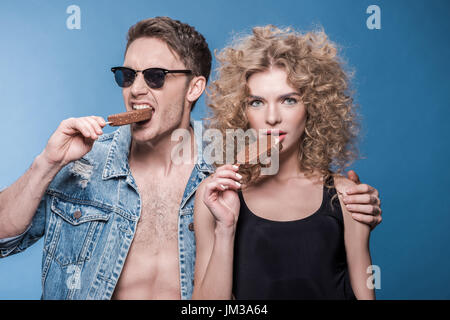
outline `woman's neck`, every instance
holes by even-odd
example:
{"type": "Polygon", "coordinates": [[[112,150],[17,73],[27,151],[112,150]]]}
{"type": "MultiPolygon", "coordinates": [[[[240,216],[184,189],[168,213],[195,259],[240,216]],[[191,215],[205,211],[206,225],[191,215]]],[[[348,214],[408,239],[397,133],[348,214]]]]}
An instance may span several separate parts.
{"type": "Polygon", "coordinates": [[[290,179],[302,179],[315,180],[320,179],[321,175],[318,171],[314,171],[313,175],[306,177],[305,171],[301,170],[299,158],[299,154],[300,150],[297,148],[292,148],[291,150],[287,150],[280,154],[279,161],[279,169],[277,174],[272,178],[279,182],[284,182],[290,179]]]}

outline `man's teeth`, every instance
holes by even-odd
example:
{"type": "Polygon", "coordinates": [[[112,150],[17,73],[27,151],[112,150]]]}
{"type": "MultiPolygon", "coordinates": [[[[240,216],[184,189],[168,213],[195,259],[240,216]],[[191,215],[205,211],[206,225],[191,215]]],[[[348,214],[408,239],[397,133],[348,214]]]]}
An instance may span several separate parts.
{"type": "Polygon", "coordinates": [[[133,109],[136,110],[147,109],[152,108],[148,105],[133,105],[133,109]]]}

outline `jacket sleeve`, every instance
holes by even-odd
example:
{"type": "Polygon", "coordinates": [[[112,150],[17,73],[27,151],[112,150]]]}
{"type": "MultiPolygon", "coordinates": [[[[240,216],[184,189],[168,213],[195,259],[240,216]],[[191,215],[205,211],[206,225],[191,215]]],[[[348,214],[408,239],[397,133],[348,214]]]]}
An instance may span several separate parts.
{"type": "Polygon", "coordinates": [[[48,197],[46,193],[42,199],[33,218],[31,223],[25,232],[19,235],[12,237],[0,239],[0,259],[23,251],[39,240],[44,234],[45,228],[45,221],[47,205],[47,199],[48,197]]]}

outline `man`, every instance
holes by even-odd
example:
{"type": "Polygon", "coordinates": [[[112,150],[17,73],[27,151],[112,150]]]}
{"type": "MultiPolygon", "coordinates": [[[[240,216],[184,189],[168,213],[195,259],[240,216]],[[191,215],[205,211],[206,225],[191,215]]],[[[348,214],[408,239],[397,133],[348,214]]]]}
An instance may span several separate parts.
{"type": "MultiPolygon", "coordinates": [[[[124,67],[113,68],[118,84],[122,87],[126,110],[151,108],[153,114],[151,120],[124,126],[110,134],[102,135],[102,129],[106,124],[102,118],[93,116],[62,121],[41,154],[37,156],[29,170],[11,186],[0,193],[0,257],[22,252],[44,235],[42,274],[43,299],[189,299],[192,293],[195,252],[193,209],[195,191],[200,182],[213,171],[213,167],[203,161],[190,123],[190,111],[205,89],[211,66],[211,55],[205,40],[193,27],[166,17],[158,17],[139,22],[129,30],[124,67]],[[175,129],[189,130],[191,136],[189,148],[193,151],[190,163],[174,164],[171,159],[172,148],[180,143],[170,140],[175,129]]],[[[358,203],[359,220],[374,225],[381,221],[378,192],[367,185],[359,185],[351,202],[358,203]]]]}

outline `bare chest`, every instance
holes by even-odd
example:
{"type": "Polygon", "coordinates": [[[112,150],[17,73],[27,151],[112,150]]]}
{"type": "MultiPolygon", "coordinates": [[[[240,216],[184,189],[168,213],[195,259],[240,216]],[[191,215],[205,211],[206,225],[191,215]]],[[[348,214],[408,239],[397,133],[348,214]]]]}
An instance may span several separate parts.
{"type": "Polygon", "coordinates": [[[178,212],[185,186],[173,181],[171,182],[167,181],[153,181],[141,182],[138,186],[141,199],[141,213],[134,238],[133,245],[138,246],[143,246],[157,253],[164,248],[173,247],[177,247],[178,229],[178,212]]]}

